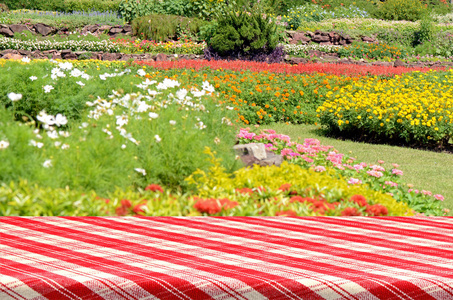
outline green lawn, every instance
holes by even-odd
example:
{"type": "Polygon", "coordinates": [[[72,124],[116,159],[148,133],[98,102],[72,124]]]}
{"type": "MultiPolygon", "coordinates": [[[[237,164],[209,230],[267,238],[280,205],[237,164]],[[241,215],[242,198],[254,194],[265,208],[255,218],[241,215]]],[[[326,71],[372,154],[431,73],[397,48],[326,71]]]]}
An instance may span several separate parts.
{"type": "Polygon", "coordinates": [[[295,141],[300,137],[302,140],[306,138],[315,138],[320,140],[321,144],[334,146],[340,152],[355,157],[360,161],[371,163],[376,163],[378,159],[385,161],[384,167],[390,167],[392,162],[400,165],[399,169],[404,170],[403,180],[407,183],[413,184],[419,190],[423,189],[432,191],[435,194],[441,194],[445,196],[444,207],[453,211],[453,154],[447,153],[440,153],[386,145],[379,145],[338,140],[324,136],[316,130],[319,127],[312,125],[298,125],[272,124],[274,125],[261,126],[262,129],[268,128],[273,129],[278,133],[289,135],[295,141]]]}

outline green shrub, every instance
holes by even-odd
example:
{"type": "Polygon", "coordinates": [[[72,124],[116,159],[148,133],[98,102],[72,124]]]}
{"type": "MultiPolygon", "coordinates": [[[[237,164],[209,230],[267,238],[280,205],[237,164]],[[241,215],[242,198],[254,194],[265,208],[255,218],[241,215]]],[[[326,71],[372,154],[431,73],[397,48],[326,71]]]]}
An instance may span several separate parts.
{"type": "Polygon", "coordinates": [[[9,10],[8,6],[6,4],[0,3],[0,12],[8,12],[9,10]]]}
{"type": "Polygon", "coordinates": [[[250,56],[260,52],[268,53],[275,49],[279,40],[277,33],[277,27],[274,23],[270,22],[268,18],[261,15],[259,11],[247,12],[241,11],[237,13],[231,10],[217,20],[219,25],[208,46],[212,47],[213,51],[223,56],[250,56]]]}
{"type": "Polygon", "coordinates": [[[133,33],[136,36],[140,36],[145,39],[157,41],[164,41],[170,39],[175,39],[180,36],[184,35],[196,39],[200,31],[201,26],[206,25],[205,21],[195,18],[190,18],[172,15],[153,14],[135,19],[132,23],[133,33]]]}
{"type": "Polygon", "coordinates": [[[423,15],[427,13],[427,9],[425,5],[424,6],[420,0],[387,0],[384,2],[380,3],[376,13],[376,17],[388,20],[402,20],[413,21],[420,20],[423,15]]]}
{"type": "Polygon", "coordinates": [[[152,14],[157,14],[174,15],[190,17],[197,14],[194,13],[192,3],[188,0],[172,0],[168,1],[146,0],[121,0],[118,10],[119,14],[127,21],[125,22],[130,22],[136,18],[152,14]]]}
{"type": "Polygon", "coordinates": [[[64,12],[81,11],[96,11],[100,12],[109,11],[115,12],[118,11],[119,7],[120,0],[64,0],[64,12]]]}
{"type": "Polygon", "coordinates": [[[420,21],[419,29],[415,32],[413,44],[415,45],[424,43],[425,42],[432,41],[434,34],[435,29],[432,20],[433,19],[428,16],[430,15],[425,15],[420,21]]]}
{"type": "Polygon", "coordinates": [[[118,10],[119,14],[124,18],[126,22],[130,22],[136,18],[139,17],[151,14],[153,11],[154,4],[153,0],[121,0],[118,10]]]}

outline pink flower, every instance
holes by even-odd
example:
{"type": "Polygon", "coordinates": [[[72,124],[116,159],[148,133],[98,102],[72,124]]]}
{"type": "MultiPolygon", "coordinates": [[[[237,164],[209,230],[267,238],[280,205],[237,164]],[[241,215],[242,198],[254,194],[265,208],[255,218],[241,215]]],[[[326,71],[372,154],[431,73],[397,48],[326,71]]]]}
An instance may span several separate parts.
{"type": "Polygon", "coordinates": [[[422,190],[422,194],[431,196],[432,194],[432,192],[430,191],[422,190]]]}
{"type": "Polygon", "coordinates": [[[444,201],[444,196],[443,196],[439,194],[435,194],[434,197],[435,199],[440,201],[444,201]]]}
{"type": "Polygon", "coordinates": [[[371,168],[375,171],[381,171],[381,172],[385,171],[385,168],[381,166],[376,165],[373,165],[369,167],[371,168]]]}
{"type": "Polygon", "coordinates": [[[361,164],[357,164],[353,166],[354,169],[358,171],[363,169],[364,168],[361,164]]]}
{"type": "Polygon", "coordinates": [[[399,175],[403,175],[403,171],[398,169],[392,169],[392,174],[399,175]]]}
{"type": "Polygon", "coordinates": [[[397,183],[390,181],[385,181],[385,184],[393,187],[397,187],[399,185],[397,183]]]}
{"type": "Polygon", "coordinates": [[[348,182],[348,184],[361,184],[362,182],[361,180],[354,178],[350,178],[348,182]]]}
{"type": "Polygon", "coordinates": [[[380,160],[378,160],[379,165],[380,164],[384,164],[384,161],[380,160]]]}
{"type": "Polygon", "coordinates": [[[371,170],[373,171],[367,171],[367,174],[371,176],[379,178],[383,176],[383,173],[382,172],[371,170]]]}
{"type": "Polygon", "coordinates": [[[323,166],[317,166],[313,169],[317,172],[321,172],[326,171],[326,168],[323,166]]]}
{"type": "Polygon", "coordinates": [[[395,168],[398,168],[400,166],[398,164],[394,163],[391,165],[395,168]]]}

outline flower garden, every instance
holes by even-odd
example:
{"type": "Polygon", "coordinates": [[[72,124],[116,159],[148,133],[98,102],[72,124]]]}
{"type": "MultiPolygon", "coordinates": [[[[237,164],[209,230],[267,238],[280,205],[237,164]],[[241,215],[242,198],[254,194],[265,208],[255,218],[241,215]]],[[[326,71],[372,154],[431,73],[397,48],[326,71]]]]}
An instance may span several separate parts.
{"type": "MultiPolygon", "coordinates": [[[[323,63],[290,64],[285,62],[271,63],[277,54],[270,48],[271,42],[257,48],[253,41],[246,50],[217,48],[218,35],[225,37],[227,33],[215,27],[213,13],[218,5],[227,11],[221,1],[201,10],[190,0],[192,10],[200,13],[201,28],[176,28],[176,40],[148,40],[126,35],[91,35],[78,31],[76,24],[89,25],[88,14],[44,13],[39,5],[26,9],[0,13],[0,23],[34,22],[28,18],[51,20],[55,24],[74,24],[74,33],[34,39],[31,33],[14,33],[14,37],[0,37],[0,49],[33,51],[60,50],[132,53],[164,53],[168,55],[205,55],[205,59],[191,60],[184,59],[129,61],[39,59],[26,56],[16,59],[0,59],[0,216],[122,216],[135,215],[158,216],[380,216],[448,215],[453,205],[453,186],[449,184],[451,176],[425,176],[421,169],[434,167],[420,162],[419,171],[408,180],[405,168],[412,160],[407,156],[401,161],[401,152],[410,147],[428,156],[440,155],[438,163],[448,167],[453,150],[453,72],[446,64],[437,68],[323,63]],[[235,144],[263,143],[266,149],[282,156],[284,161],[280,166],[246,168],[233,148],[235,144]],[[396,150],[393,162],[378,157],[368,160],[357,158],[352,150],[365,147],[364,143],[391,144],[396,150]],[[299,138],[298,131],[316,127],[311,136],[299,138]],[[341,138],[351,148],[340,152],[335,145],[341,138]],[[423,180],[432,183],[431,188],[424,187],[423,180]],[[288,132],[286,128],[295,128],[295,134],[288,132]],[[412,184],[415,177],[421,184],[412,184]]],[[[327,28],[326,22],[342,24],[344,18],[371,18],[365,9],[329,2],[292,7],[284,1],[290,14],[279,14],[260,8],[269,15],[270,23],[260,24],[280,37],[283,30],[309,27],[314,30],[327,28]]],[[[349,45],[286,45],[283,38],[279,42],[286,56],[308,57],[307,53],[314,50],[368,61],[414,59],[417,47],[429,47],[356,42],[349,45]]],[[[131,22],[135,32],[144,29],[136,20],[153,13],[174,13],[181,1],[174,1],[174,7],[162,7],[150,0],[126,11],[127,1],[109,1],[108,7],[123,11],[123,19],[111,14],[92,14],[110,25],[131,22]]],[[[435,6],[430,12],[438,27],[442,15],[435,6]]],[[[424,36],[418,31],[425,20],[411,20],[420,40],[424,36]]],[[[247,21],[247,15],[225,13],[225,18],[242,18],[247,21]]],[[[447,62],[450,56],[444,55],[437,60],[447,62]]],[[[73,1],[74,6],[90,3],[73,1]]],[[[383,26],[392,21],[381,21],[383,26]]]]}

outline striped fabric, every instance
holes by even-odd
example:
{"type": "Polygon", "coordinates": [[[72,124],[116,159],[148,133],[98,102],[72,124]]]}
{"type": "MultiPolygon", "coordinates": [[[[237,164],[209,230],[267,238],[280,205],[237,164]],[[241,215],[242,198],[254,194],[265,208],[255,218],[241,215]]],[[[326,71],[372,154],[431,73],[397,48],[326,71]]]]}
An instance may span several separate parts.
{"type": "Polygon", "coordinates": [[[189,218],[167,217],[102,217],[2,217],[0,221],[0,299],[247,299],[453,299],[453,218],[443,217],[420,218],[398,217],[354,217],[348,218],[326,217],[195,217],[189,218]]]}

